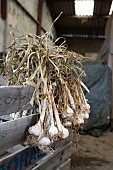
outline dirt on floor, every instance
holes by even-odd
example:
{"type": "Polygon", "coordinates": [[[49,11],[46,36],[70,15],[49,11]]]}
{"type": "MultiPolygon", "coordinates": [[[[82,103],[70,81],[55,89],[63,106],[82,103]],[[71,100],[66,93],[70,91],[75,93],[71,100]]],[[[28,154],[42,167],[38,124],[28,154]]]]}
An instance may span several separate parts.
{"type": "Polygon", "coordinates": [[[113,170],[113,132],[105,132],[104,134],[99,137],[95,137],[88,135],[79,135],[78,138],[78,144],[76,148],[76,142],[73,141],[72,154],[71,170],[113,170]]]}

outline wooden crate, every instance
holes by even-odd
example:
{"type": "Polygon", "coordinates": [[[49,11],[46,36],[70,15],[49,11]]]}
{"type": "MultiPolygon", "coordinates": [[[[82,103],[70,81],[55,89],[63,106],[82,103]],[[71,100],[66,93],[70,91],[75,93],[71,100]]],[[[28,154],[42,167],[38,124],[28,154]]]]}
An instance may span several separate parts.
{"type": "MultiPolygon", "coordinates": [[[[38,116],[37,114],[33,114],[22,118],[20,118],[16,120],[13,120],[0,123],[0,170],[56,170],[54,169],[61,170],[68,170],[70,169],[70,165],[71,149],[72,142],[71,141],[73,135],[71,134],[68,138],[64,140],[60,140],[52,144],[53,151],[51,153],[47,154],[43,152],[37,148],[34,148],[27,145],[28,146],[23,146],[22,143],[25,142],[26,137],[26,133],[28,129],[28,127],[36,123],[36,121],[38,116]]],[[[26,105],[27,106],[22,109],[31,109],[31,107],[28,103],[33,93],[33,89],[29,87],[18,87],[13,86],[9,87],[5,86],[0,86],[0,116],[16,112],[26,105]]]]}

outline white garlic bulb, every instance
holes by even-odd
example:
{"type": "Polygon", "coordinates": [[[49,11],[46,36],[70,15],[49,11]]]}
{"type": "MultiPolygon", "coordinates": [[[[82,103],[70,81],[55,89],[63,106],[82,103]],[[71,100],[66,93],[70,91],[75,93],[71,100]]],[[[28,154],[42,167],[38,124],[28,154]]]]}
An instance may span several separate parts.
{"type": "Polygon", "coordinates": [[[38,142],[40,146],[44,147],[45,146],[49,146],[51,143],[50,139],[47,137],[42,137],[38,142]]]}
{"type": "Polygon", "coordinates": [[[49,135],[52,137],[57,135],[58,134],[58,130],[55,126],[51,126],[49,129],[49,135]]]}

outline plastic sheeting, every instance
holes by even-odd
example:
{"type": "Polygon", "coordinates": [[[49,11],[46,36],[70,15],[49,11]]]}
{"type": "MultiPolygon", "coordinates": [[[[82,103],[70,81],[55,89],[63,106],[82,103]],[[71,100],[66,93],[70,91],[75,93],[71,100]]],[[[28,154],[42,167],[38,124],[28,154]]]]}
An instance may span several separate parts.
{"type": "Polygon", "coordinates": [[[87,93],[85,90],[85,95],[88,100],[89,105],[90,103],[91,108],[90,117],[85,123],[83,126],[83,131],[87,133],[89,133],[95,136],[97,136],[101,134],[109,125],[110,121],[110,113],[111,89],[111,71],[109,67],[105,65],[103,65],[96,61],[89,61],[83,63],[83,68],[86,74],[86,77],[83,78],[83,81],[90,91],[90,93],[87,93]]]}

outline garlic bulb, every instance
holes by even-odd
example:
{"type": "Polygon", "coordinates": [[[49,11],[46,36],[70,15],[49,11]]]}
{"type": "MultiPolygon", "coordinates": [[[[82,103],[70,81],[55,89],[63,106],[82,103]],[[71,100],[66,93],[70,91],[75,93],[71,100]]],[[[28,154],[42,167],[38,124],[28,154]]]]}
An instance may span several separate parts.
{"type": "Polygon", "coordinates": [[[71,121],[67,121],[62,124],[66,127],[71,127],[72,126],[72,122],[71,121]]]}
{"type": "Polygon", "coordinates": [[[90,105],[87,103],[86,104],[86,108],[89,109],[90,109],[90,105]]]}
{"type": "Polygon", "coordinates": [[[15,112],[14,120],[15,120],[21,117],[21,112],[17,112],[16,114],[15,112]]]}
{"type": "Polygon", "coordinates": [[[38,123],[31,127],[29,127],[28,131],[31,135],[32,134],[36,136],[39,136],[41,132],[41,126],[39,122],[38,123]]]}
{"type": "Polygon", "coordinates": [[[11,113],[10,116],[11,119],[14,119],[15,115],[15,113],[11,113]]]}
{"type": "Polygon", "coordinates": [[[24,110],[22,113],[22,117],[25,117],[27,115],[28,111],[29,110],[24,110]]]}
{"type": "Polygon", "coordinates": [[[62,118],[72,117],[74,113],[74,112],[67,104],[67,108],[66,113],[62,113],[62,118]]]}
{"type": "Polygon", "coordinates": [[[83,119],[88,119],[89,118],[89,114],[87,112],[85,113],[80,114],[83,119]]]}
{"type": "Polygon", "coordinates": [[[68,105],[67,108],[67,113],[72,115],[73,113],[74,115],[74,112],[68,105]]]}
{"type": "Polygon", "coordinates": [[[70,114],[62,113],[62,118],[66,118],[74,116],[72,115],[74,114],[70,114]]]}
{"type": "Polygon", "coordinates": [[[50,139],[47,137],[41,137],[43,138],[39,139],[38,144],[43,147],[45,146],[49,146],[51,143],[50,139]]]}
{"type": "Polygon", "coordinates": [[[10,114],[10,118],[15,120],[19,118],[21,118],[21,112],[18,112],[10,114]]]}
{"type": "Polygon", "coordinates": [[[29,127],[28,132],[31,134],[38,136],[43,134],[43,129],[41,125],[43,125],[44,117],[45,117],[46,105],[46,98],[45,98],[42,103],[42,110],[39,121],[37,121],[39,122],[34,125],[35,126],[29,127]]]}
{"type": "Polygon", "coordinates": [[[51,126],[49,129],[49,135],[52,137],[56,136],[57,134],[58,136],[58,130],[55,126],[51,126]]]}
{"type": "Polygon", "coordinates": [[[74,126],[79,125],[83,123],[84,123],[84,119],[82,117],[78,116],[74,119],[73,124],[74,126]]]}
{"type": "Polygon", "coordinates": [[[89,113],[85,113],[84,119],[89,119],[89,113]]]}
{"type": "Polygon", "coordinates": [[[68,129],[66,129],[62,124],[62,132],[61,130],[62,134],[62,138],[64,139],[68,137],[69,136],[69,132],[68,129]]]}

